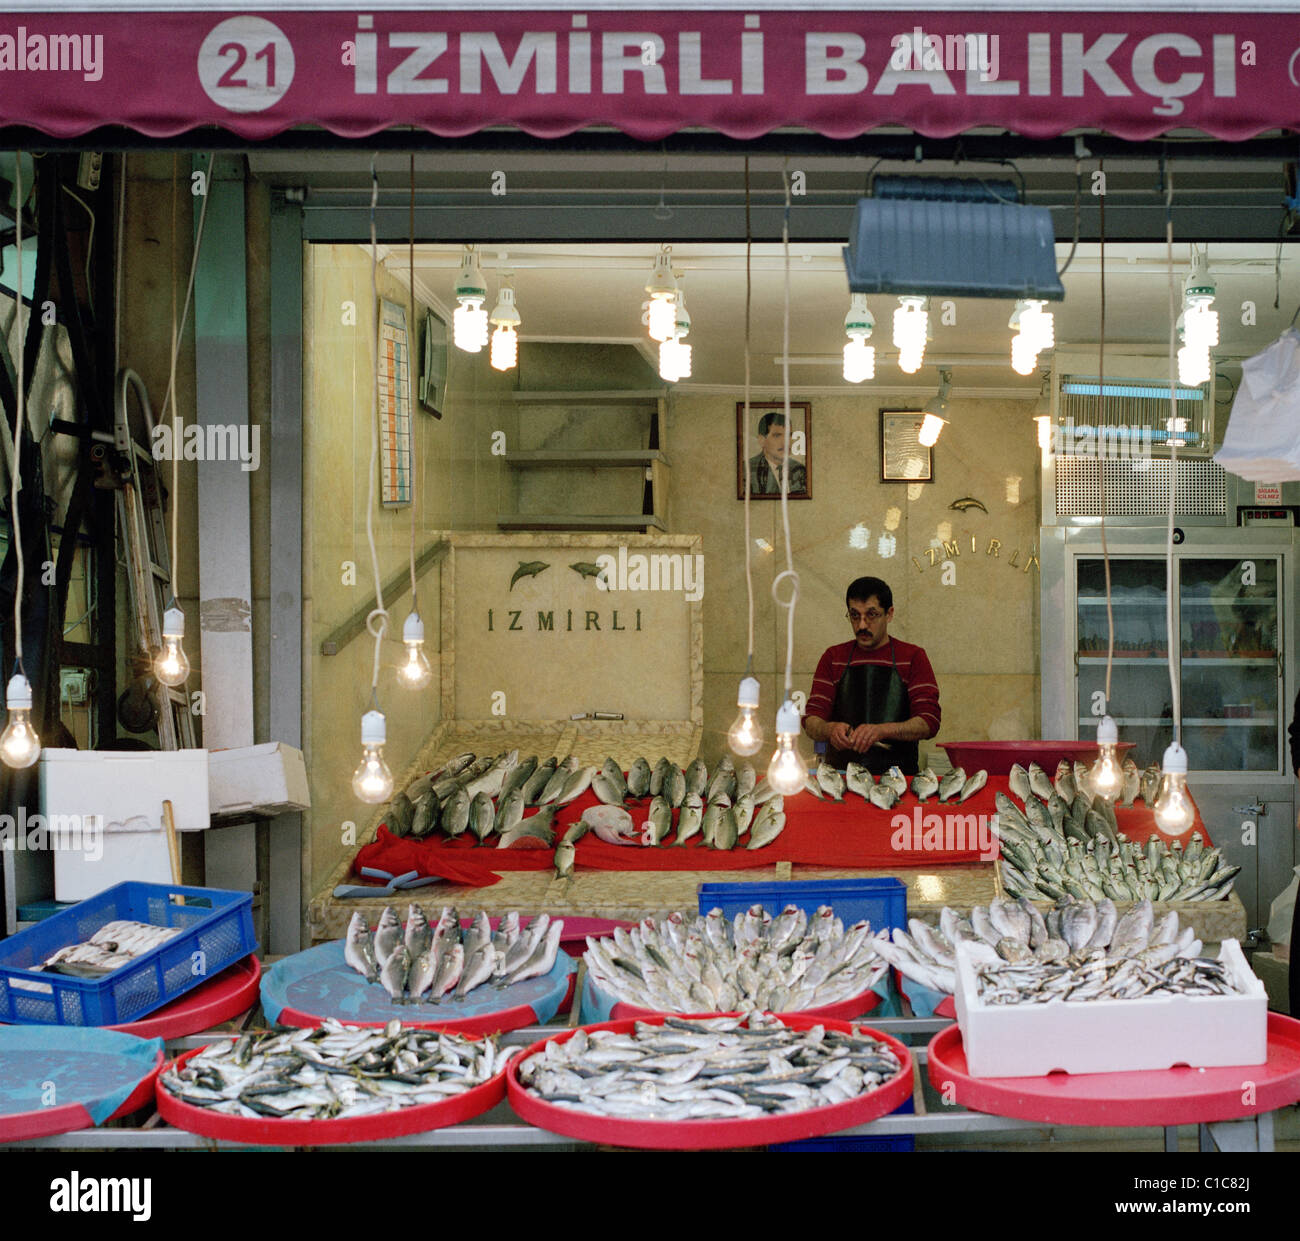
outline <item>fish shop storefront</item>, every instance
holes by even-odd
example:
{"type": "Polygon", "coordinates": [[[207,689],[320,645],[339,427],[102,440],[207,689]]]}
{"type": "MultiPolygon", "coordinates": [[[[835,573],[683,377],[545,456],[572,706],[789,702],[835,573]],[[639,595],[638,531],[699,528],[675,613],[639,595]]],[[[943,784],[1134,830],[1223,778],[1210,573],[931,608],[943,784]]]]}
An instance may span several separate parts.
{"type": "MultiPolygon", "coordinates": [[[[7,708],[0,1011],[19,1058],[48,1026],[118,1026],[177,1051],[208,1029],[402,1021],[402,1066],[428,1060],[424,1026],[458,1031],[457,1065],[337,1097],[298,1074],[283,1105],[202,1058],[87,1114],[161,1115],[167,1145],[313,1145],[419,1134],[430,1144],[768,1145],[860,1128],[856,1141],[927,1150],[1098,1136],[1113,1150],[1178,1149],[1178,1125],[1199,1124],[1202,1147],[1287,1147],[1300,1090],[1300,1027],[1287,1019],[1297,813],[1291,748],[1300,462],[1281,425],[1294,399],[1300,19],[1293,4],[1239,12],[914,5],[907,13],[758,5],[490,9],[313,4],[236,16],[211,4],[147,12],[109,3],[58,16],[20,7],[0,21],[8,302],[6,552],[7,708]],[[685,1077],[607,1104],[564,1095],[588,1043],[503,1076],[499,1049],[528,1046],[547,1024],[751,1009],[869,1022],[822,1084],[758,1082],[708,1100],[685,1077]],[[1113,1099],[1036,1108],[1005,1081],[1057,1071],[1114,1078],[1113,1099]],[[233,948],[188,976],[175,965],[221,917],[233,948]],[[1140,1074],[1172,1100],[1116,1120],[1140,1074]],[[172,952],[145,1000],[112,984],[172,952]],[[1215,1088],[1168,1086],[1175,1063],[1205,1069],[1215,1088]],[[1244,1063],[1262,1082],[1248,1103],[1234,1099],[1244,1063]]],[[[58,1147],[138,1146],[137,1124],[60,1134],[19,1109],[0,1140],[58,1147]]],[[[325,1028],[312,1055],[347,1060],[365,1037],[325,1028]]],[[[706,1059],[740,1036],[697,1030],[706,1059]]],[[[283,1034],[256,1035],[255,1054],[283,1054],[283,1034]]]]}

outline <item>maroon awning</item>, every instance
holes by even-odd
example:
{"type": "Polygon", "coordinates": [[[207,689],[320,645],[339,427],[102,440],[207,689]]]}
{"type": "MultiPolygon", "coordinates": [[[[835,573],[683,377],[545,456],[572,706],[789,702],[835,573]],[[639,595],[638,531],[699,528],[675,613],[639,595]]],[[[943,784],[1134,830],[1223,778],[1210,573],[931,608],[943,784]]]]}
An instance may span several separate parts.
{"type": "Polygon", "coordinates": [[[1300,124],[1300,17],[1273,13],[689,12],[673,11],[325,12],[270,10],[263,14],[120,12],[0,15],[0,120],[69,139],[101,125],[123,125],[152,137],[171,137],[200,125],[218,125],[249,139],[265,139],[293,126],[314,125],[358,139],[393,126],[419,126],[446,138],[469,135],[489,126],[509,125],[539,137],[558,137],[591,125],[611,125],[638,139],[655,140],[687,127],[705,127],[744,140],[789,125],[844,139],[890,124],[937,138],[988,125],[1039,139],[1086,127],[1137,141],[1188,128],[1230,141],[1300,124]]]}

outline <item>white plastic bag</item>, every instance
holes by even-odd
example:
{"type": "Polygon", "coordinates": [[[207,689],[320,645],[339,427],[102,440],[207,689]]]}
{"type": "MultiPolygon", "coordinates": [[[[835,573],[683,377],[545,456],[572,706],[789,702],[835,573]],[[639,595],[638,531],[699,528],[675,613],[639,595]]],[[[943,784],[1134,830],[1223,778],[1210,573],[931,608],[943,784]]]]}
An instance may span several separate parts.
{"type": "Polygon", "coordinates": [[[1300,865],[1295,870],[1295,876],[1287,886],[1271,903],[1267,929],[1270,941],[1274,944],[1289,942],[1297,896],[1300,891],[1300,865]]]}
{"type": "Polygon", "coordinates": [[[1243,381],[1236,394],[1222,446],[1214,459],[1228,471],[1250,480],[1276,482],[1300,479],[1300,382],[1300,333],[1290,328],[1267,349],[1242,363],[1243,381]]]}

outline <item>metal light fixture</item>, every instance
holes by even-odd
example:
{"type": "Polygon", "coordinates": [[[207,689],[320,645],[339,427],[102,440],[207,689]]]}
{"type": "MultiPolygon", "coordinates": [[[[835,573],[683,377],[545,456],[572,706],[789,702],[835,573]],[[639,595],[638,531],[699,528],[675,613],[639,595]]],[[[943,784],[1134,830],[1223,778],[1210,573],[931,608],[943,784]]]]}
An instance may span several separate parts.
{"type": "Polygon", "coordinates": [[[508,282],[511,274],[503,272],[497,303],[489,317],[489,323],[496,328],[491,337],[490,366],[499,371],[506,371],[516,367],[518,356],[518,331],[521,321],[515,302],[515,292],[508,282]]]}
{"type": "Polygon", "coordinates": [[[486,285],[474,247],[466,245],[455,287],[455,296],[458,304],[453,316],[453,340],[456,347],[464,351],[474,353],[480,352],[488,343],[488,316],[483,304],[487,295],[486,285]]]}
{"type": "Polygon", "coordinates": [[[865,294],[856,293],[851,295],[851,305],[845,317],[844,326],[848,339],[843,349],[843,377],[847,382],[858,383],[873,379],[875,375],[875,347],[865,343],[874,330],[874,320],[867,305],[865,294]]]}

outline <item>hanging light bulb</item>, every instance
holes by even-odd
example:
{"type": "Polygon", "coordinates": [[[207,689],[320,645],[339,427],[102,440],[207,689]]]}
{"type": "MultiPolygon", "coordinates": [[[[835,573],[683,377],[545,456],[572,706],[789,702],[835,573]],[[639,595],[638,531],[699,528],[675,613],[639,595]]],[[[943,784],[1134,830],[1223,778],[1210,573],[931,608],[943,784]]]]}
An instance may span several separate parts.
{"type": "Polygon", "coordinates": [[[924,357],[929,327],[929,317],[925,307],[925,299],[918,296],[905,295],[899,298],[900,305],[893,313],[893,342],[899,350],[899,367],[906,373],[912,374],[919,370],[924,357]]]}
{"type": "Polygon", "coordinates": [[[759,704],[760,687],[757,678],[746,676],[740,683],[738,697],[739,714],[728,731],[728,743],[731,750],[739,756],[750,756],[761,748],[764,732],[754,716],[759,704]]]}
{"type": "Polygon", "coordinates": [[[1123,771],[1117,755],[1118,731],[1113,718],[1105,714],[1098,724],[1097,737],[1100,753],[1089,771],[1089,780],[1093,793],[1107,801],[1114,801],[1123,788],[1123,771]]]}
{"type": "Polygon", "coordinates": [[[1211,309],[1217,290],[1215,283],[1209,274],[1205,253],[1197,253],[1184,285],[1184,297],[1185,331],[1187,344],[1196,348],[1207,350],[1218,346],[1219,341],[1219,317],[1217,312],[1211,309]]]}
{"type": "Polygon", "coordinates": [[[766,774],[768,782],[773,791],[785,795],[791,795],[803,790],[807,772],[806,768],[796,749],[796,742],[799,729],[799,713],[788,698],[777,712],[776,729],[776,749],[769,763],[766,774]]]}
{"type": "Polygon", "coordinates": [[[398,668],[398,678],[405,687],[413,689],[423,688],[429,684],[432,677],[432,669],[424,648],[425,631],[420,615],[414,609],[407,617],[403,627],[403,639],[406,649],[406,659],[398,668]]]}
{"type": "Polygon", "coordinates": [[[650,339],[660,342],[672,340],[676,318],[677,283],[671,270],[671,247],[662,246],[658,255],[652,275],[644,290],[651,296],[648,314],[648,332],[650,339]]]}
{"type": "Polygon", "coordinates": [[[1039,449],[1045,451],[1050,450],[1052,441],[1052,434],[1051,419],[1049,415],[1037,415],[1034,420],[1037,425],[1037,442],[1039,449]]]}
{"type": "Polygon", "coordinates": [[[923,420],[922,425],[918,433],[918,441],[921,446],[931,447],[936,443],[942,429],[945,424],[945,420],[932,414],[926,414],[923,420]]]}
{"type": "Polygon", "coordinates": [[[950,410],[951,372],[943,369],[940,373],[940,383],[937,395],[924,405],[924,418],[918,434],[918,441],[922,446],[931,447],[936,443],[940,433],[947,420],[946,416],[950,410]]]}
{"type": "Polygon", "coordinates": [[[182,610],[174,606],[165,610],[162,628],[162,647],[154,662],[154,674],[163,685],[174,687],[183,684],[188,677],[191,669],[182,644],[184,633],[184,615],[182,610]]]}
{"type": "Polygon", "coordinates": [[[488,320],[496,328],[491,337],[490,366],[499,371],[506,371],[516,367],[518,355],[518,337],[517,332],[521,319],[516,307],[514,289],[508,284],[503,283],[499,291],[498,301],[488,320]]]}
{"type": "Polygon", "coordinates": [[[1054,314],[1045,310],[1046,301],[1034,299],[1026,299],[1016,305],[1023,306],[1020,321],[1020,332],[1029,339],[1036,353],[1053,348],[1055,343],[1054,330],[1054,314]]]}
{"type": "Polygon", "coordinates": [[[1029,337],[1022,332],[1012,337],[1011,352],[1011,364],[1016,373],[1025,376],[1032,374],[1038,367],[1038,355],[1029,337]]]}
{"type": "Polygon", "coordinates": [[[383,758],[383,747],[386,741],[386,717],[378,710],[370,710],[363,715],[361,733],[364,757],[352,776],[352,787],[355,794],[362,802],[377,804],[389,800],[393,791],[393,775],[383,758]]]}
{"type": "Polygon", "coordinates": [[[1178,349],[1177,359],[1179,383],[1191,387],[1203,385],[1209,381],[1211,373],[1210,356],[1208,352],[1186,344],[1178,349]]]}
{"type": "Polygon", "coordinates": [[[488,343],[488,316],[483,304],[487,295],[486,284],[478,260],[477,254],[472,246],[466,246],[455,286],[455,295],[458,304],[453,316],[453,341],[457,348],[470,353],[480,352],[488,343]]]}
{"type": "Polygon", "coordinates": [[[847,382],[858,383],[873,379],[875,375],[875,347],[866,344],[874,329],[874,320],[867,306],[865,293],[853,293],[851,297],[851,304],[845,318],[845,329],[848,339],[843,350],[843,377],[847,382]]]}
{"type": "Polygon", "coordinates": [[[25,675],[17,671],[7,685],[6,703],[9,721],[0,736],[0,758],[9,768],[20,769],[29,767],[35,763],[41,752],[40,740],[30,722],[30,713],[33,699],[31,687],[25,675]]]}
{"type": "Polygon", "coordinates": [[[679,289],[674,308],[674,334],[660,345],[659,374],[667,382],[676,382],[691,375],[691,346],[684,343],[684,337],[690,332],[691,320],[685,304],[684,290],[679,289]]]}
{"type": "Polygon", "coordinates": [[[1165,834],[1177,836],[1184,834],[1191,829],[1195,821],[1195,811],[1187,789],[1186,780],[1188,765],[1186,751],[1175,741],[1164,752],[1162,764],[1162,777],[1154,808],[1155,823],[1165,834]]]}

